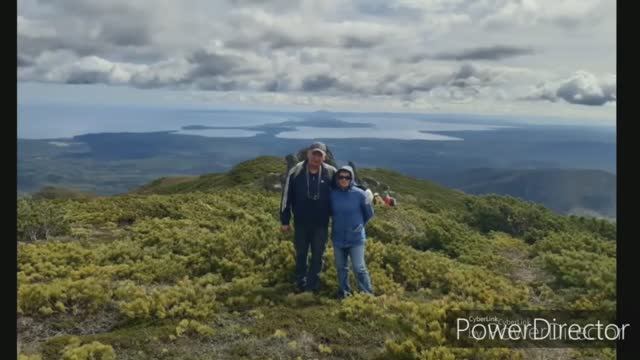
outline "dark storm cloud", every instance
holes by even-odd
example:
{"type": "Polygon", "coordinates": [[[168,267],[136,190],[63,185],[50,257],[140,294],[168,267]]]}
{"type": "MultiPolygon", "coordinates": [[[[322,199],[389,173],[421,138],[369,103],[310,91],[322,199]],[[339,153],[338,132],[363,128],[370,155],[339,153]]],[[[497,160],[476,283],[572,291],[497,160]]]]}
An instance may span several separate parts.
{"type": "Polygon", "coordinates": [[[240,58],[233,56],[225,55],[221,55],[214,53],[210,53],[204,50],[198,50],[192,54],[189,60],[195,67],[191,73],[191,77],[195,78],[222,75],[231,73],[235,69],[239,67],[244,62],[240,58]]]}
{"type": "Polygon", "coordinates": [[[99,37],[106,42],[119,46],[143,46],[151,44],[151,35],[150,31],[147,27],[128,24],[110,24],[104,26],[99,37]]]}
{"type": "Polygon", "coordinates": [[[534,49],[523,47],[499,45],[494,46],[473,48],[469,49],[465,49],[457,52],[444,53],[436,54],[433,58],[440,60],[453,60],[458,61],[481,60],[500,60],[508,58],[526,55],[530,55],[535,53],[534,49]]]}
{"type": "Polygon", "coordinates": [[[407,62],[412,63],[418,63],[427,60],[465,61],[476,61],[480,60],[489,61],[496,61],[521,56],[537,54],[537,51],[531,48],[506,45],[497,45],[493,46],[472,48],[455,51],[430,54],[425,53],[421,54],[416,54],[407,58],[407,62]]]}
{"type": "Polygon", "coordinates": [[[305,78],[302,83],[302,91],[312,92],[321,91],[329,89],[334,87],[340,82],[336,78],[331,76],[322,74],[323,75],[316,75],[305,78]]]}
{"type": "Polygon", "coordinates": [[[17,57],[17,66],[20,67],[27,67],[33,65],[33,60],[24,55],[18,54],[17,57]]]}

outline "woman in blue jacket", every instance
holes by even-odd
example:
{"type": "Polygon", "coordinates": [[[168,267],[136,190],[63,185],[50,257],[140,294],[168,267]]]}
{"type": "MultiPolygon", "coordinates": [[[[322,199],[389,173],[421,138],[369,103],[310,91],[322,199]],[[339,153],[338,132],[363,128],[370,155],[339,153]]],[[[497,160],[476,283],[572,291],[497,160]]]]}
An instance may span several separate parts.
{"type": "Polygon", "coordinates": [[[336,173],[336,185],[331,192],[332,228],[332,236],[335,261],[339,286],[338,297],[343,298],[352,294],[348,279],[348,260],[350,256],[352,265],[357,281],[359,289],[366,293],[373,293],[370,277],[366,266],[364,257],[366,236],[365,227],[368,221],[372,218],[374,213],[372,203],[364,191],[354,186],[354,172],[350,166],[343,166],[336,173]]]}

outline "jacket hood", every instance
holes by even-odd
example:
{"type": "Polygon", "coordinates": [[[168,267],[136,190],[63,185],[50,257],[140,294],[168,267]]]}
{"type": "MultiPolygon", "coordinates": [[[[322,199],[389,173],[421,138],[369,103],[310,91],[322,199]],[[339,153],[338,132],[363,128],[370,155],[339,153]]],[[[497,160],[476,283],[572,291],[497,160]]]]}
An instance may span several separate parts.
{"type": "Polygon", "coordinates": [[[350,166],[346,165],[341,167],[336,171],[336,185],[339,188],[337,176],[341,171],[348,171],[350,174],[352,179],[351,180],[349,186],[349,188],[353,187],[353,186],[355,182],[355,178],[353,168],[350,166]]]}

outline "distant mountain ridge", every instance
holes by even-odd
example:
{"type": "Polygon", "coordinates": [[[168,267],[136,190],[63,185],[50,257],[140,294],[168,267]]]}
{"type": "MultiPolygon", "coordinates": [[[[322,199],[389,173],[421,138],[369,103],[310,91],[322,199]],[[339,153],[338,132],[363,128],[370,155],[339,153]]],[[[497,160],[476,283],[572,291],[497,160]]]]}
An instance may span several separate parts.
{"type": "Polygon", "coordinates": [[[512,169],[477,168],[438,177],[436,181],[446,186],[454,188],[470,194],[488,194],[492,193],[512,196],[541,204],[553,210],[563,214],[585,215],[615,218],[616,214],[616,175],[601,170],[579,169],[512,169]]]}
{"type": "MultiPolygon", "coordinates": [[[[398,183],[414,192],[419,182],[421,188],[427,185],[434,191],[420,192],[425,199],[436,197],[444,198],[449,197],[453,198],[462,193],[477,195],[495,194],[510,196],[542,205],[560,214],[586,216],[616,220],[616,176],[605,171],[577,169],[511,169],[479,168],[432,177],[428,179],[419,179],[403,173],[380,168],[363,168],[358,170],[365,181],[375,184],[384,179],[374,191],[386,191],[389,183],[398,183]]],[[[161,194],[180,193],[238,186],[258,186],[267,189],[277,189],[281,180],[279,171],[282,158],[270,156],[262,156],[236,165],[227,173],[205,173],[201,175],[185,175],[160,177],[132,189],[132,193],[147,194],[154,193],[161,194]],[[247,171],[247,167],[254,170],[247,171]]],[[[80,189],[61,187],[45,187],[32,195],[53,198],[66,198],[65,194],[81,195],[86,198],[86,193],[75,191],[80,189]]]]}
{"type": "MultiPolygon", "coordinates": [[[[549,209],[561,214],[616,219],[616,176],[607,172],[598,170],[534,169],[511,170],[507,169],[479,168],[459,173],[433,181],[415,178],[393,171],[377,168],[359,168],[359,175],[373,187],[374,192],[390,190],[402,196],[409,194],[418,195],[425,200],[440,199],[441,203],[451,204],[464,193],[474,195],[496,194],[510,196],[542,205],[549,209]]],[[[179,193],[242,185],[258,185],[270,189],[277,188],[280,158],[264,156],[240,164],[227,174],[208,174],[192,177],[167,177],[158,179],[133,191],[137,193],[156,193],[160,194],[179,193]],[[261,170],[248,177],[246,168],[258,168],[261,170]],[[241,178],[236,174],[244,174],[241,178]]]]}

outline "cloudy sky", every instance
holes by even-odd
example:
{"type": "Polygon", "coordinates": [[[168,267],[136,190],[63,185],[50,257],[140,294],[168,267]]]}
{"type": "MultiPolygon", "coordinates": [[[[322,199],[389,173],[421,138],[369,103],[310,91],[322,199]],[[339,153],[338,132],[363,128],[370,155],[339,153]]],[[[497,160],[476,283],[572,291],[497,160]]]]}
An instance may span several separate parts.
{"type": "Polygon", "coordinates": [[[18,0],[18,102],[56,101],[125,104],[262,108],[429,112],[530,115],[615,121],[616,103],[616,2],[612,0],[325,0],[304,1],[280,0],[109,0],[18,0]]]}

